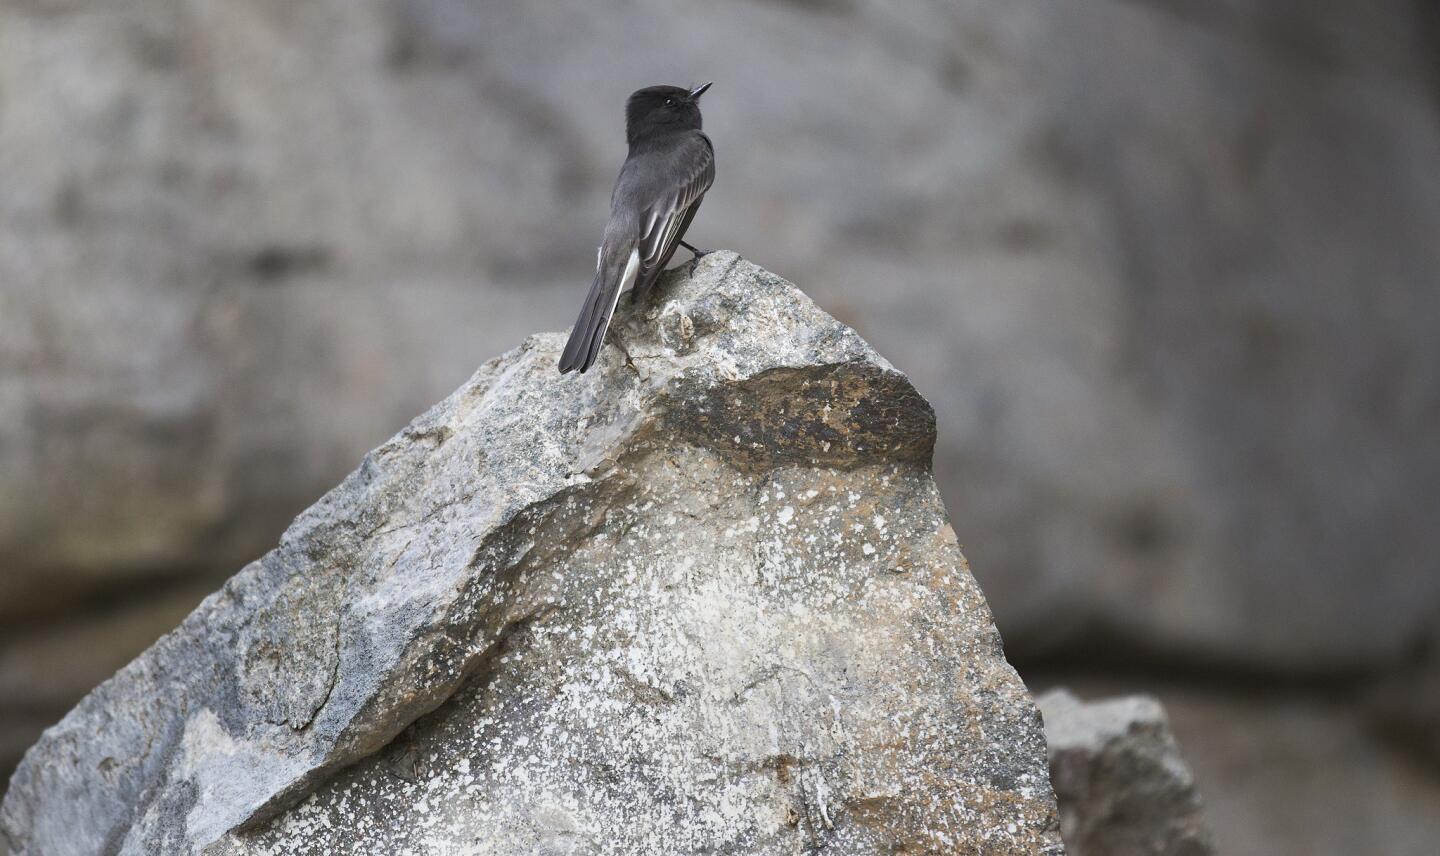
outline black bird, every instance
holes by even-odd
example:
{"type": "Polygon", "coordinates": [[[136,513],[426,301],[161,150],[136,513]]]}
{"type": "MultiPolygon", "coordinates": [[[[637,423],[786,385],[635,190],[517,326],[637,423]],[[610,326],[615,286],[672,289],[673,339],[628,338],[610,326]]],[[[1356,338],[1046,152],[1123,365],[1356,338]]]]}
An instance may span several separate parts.
{"type": "Polygon", "coordinates": [[[698,100],[712,84],[708,83],[690,90],[672,86],[654,86],[638,90],[626,102],[626,128],[629,151],[612,192],[612,208],[598,252],[595,276],[558,365],[561,374],[576,370],[583,373],[596,361],[621,292],[632,287],[632,301],[643,301],[674,252],[715,177],[712,141],[703,132],[698,100]]]}

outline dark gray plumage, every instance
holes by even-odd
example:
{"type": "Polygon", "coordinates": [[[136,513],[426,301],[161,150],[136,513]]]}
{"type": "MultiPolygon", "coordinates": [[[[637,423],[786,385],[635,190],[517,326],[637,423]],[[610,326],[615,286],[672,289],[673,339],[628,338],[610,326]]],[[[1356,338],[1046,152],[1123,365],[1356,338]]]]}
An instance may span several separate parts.
{"type": "Polygon", "coordinates": [[[597,256],[597,270],[559,364],[561,374],[574,370],[584,373],[596,360],[621,292],[631,287],[634,302],[644,300],[684,235],[714,177],[713,145],[703,132],[698,100],[710,84],[691,90],[670,86],[647,87],[630,95],[626,109],[628,153],[612,193],[612,209],[597,256]]]}

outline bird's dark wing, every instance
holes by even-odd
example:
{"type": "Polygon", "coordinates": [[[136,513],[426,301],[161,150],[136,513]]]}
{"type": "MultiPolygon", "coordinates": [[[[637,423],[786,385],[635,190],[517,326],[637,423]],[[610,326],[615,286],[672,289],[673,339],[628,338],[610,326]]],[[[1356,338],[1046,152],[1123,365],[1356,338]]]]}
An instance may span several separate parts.
{"type": "Polygon", "coordinates": [[[596,361],[620,294],[630,287],[636,300],[644,296],[663,269],[714,177],[713,149],[707,136],[697,130],[666,138],[627,157],[612,196],[612,210],[597,259],[597,271],[560,360],[560,373],[576,370],[583,373],[596,361]]]}
{"type": "Polygon", "coordinates": [[[640,265],[631,298],[637,302],[643,299],[668,262],[689,224],[704,195],[713,184],[715,173],[713,145],[703,132],[697,130],[685,134],[680,144],[655,158],[663,162],[654,174],[663,175],[670,179],[663,185],[653,187],[652,196],[642,210],[640,221],[641,232],[638,244],[640,265]]]}

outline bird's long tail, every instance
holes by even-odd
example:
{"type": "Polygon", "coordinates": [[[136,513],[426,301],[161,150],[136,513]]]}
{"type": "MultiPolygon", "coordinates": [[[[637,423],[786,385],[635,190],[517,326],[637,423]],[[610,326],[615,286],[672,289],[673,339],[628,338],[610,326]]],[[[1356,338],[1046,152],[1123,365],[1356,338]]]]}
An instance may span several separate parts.
{"type": "Polygon", "coordinates": [[[620,294],[633,285],[639,269],[639,250],[635,240],[614,240],[608,233],[599,253],[596,273],[561,357],[559,368],[561,374],[576,370],[584,374],[597,359],[620,294]]]}

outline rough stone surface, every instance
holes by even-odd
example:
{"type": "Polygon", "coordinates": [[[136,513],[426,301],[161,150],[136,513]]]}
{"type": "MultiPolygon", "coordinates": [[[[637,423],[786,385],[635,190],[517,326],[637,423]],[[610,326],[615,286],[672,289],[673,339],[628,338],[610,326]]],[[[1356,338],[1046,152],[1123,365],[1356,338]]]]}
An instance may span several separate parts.
{"type": "Polygon", "coordinates": [[[1210,856],[1214,851],[1193,776],[1181,754],[1159,701],[1143,695],[1085,703],[1066,690],[1056,689],[1037,699],[1044,718],[1052,778],[1060,808],[1063,839],[1070,856],[1210,856]]]}
{"type": "Polygon", "coordinates": [[[27,754],[0,809],[0,848],[15,856],[54,854],[563,853],[751,852],[1060,854],[1039,716],[1004,653],[929,474],[935,416],[904,376],[787,283],[725,252],[667,279],[652,307],[625,306],[598,369],[578,379],[555,373],[562,335],[544,334],[481,368],[467,384],[368,456],[359,469],[289,527],[278,548],[234,577],[170,634],[90,695],[27,754]]]}

